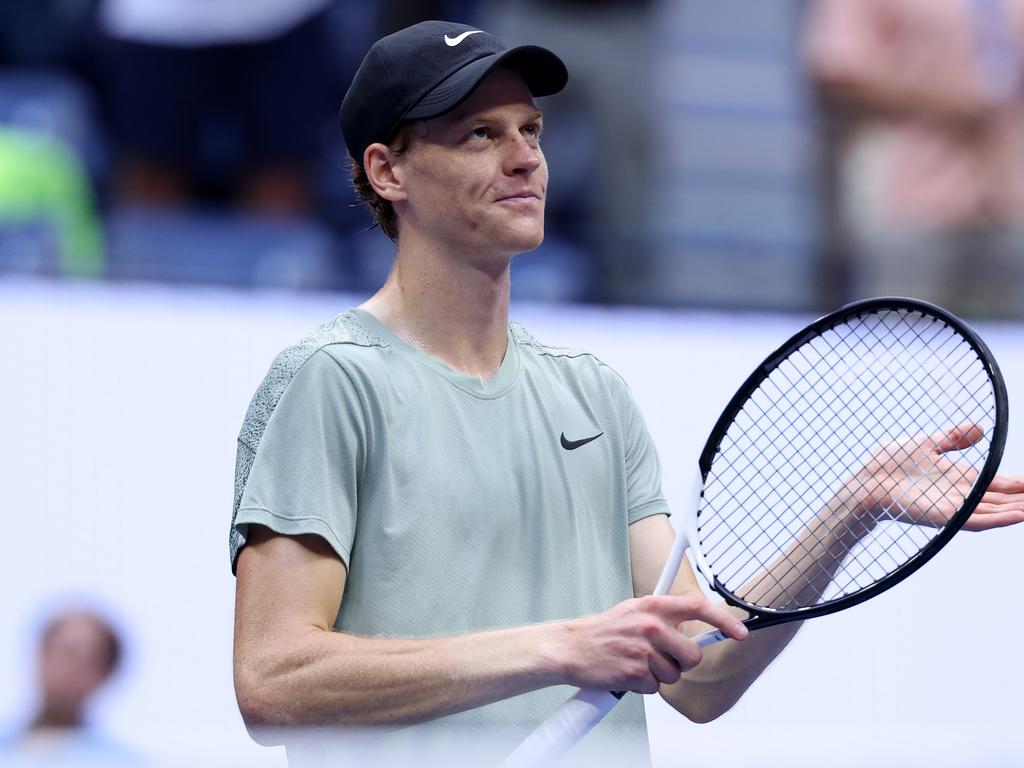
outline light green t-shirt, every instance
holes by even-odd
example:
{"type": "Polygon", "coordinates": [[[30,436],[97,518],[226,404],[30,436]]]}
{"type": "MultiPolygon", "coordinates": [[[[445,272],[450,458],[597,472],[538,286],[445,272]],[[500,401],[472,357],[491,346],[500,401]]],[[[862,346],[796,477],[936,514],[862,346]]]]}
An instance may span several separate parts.
{"type": "MultiPolygon", "coordinates": [[[[487,380],[459,373],[405,342],[364,311],[353,308],[279,355],[252,401],[239,437],[231,557],[233,569],[250,523],[262,524],[280,533],[321,535],[348,567],[346,587],[334,628],[363,636],[414,637],[440,636],[567,618],[602,611],[632,596],[627,526],[649,515],[669,513],[660,486],[660,467],[650,436],[622,378],[592,355],[576,350],[545,346],[516,323],[509,324],[507,352],[499,370],[487,380]]],[[[442,719],[415,729],[485,725],[528,733],[573,692],[566,686],[538,691],[442,719]]],[[[642,698],[628,695],[599,728],[643,743],[639,763],[648,760],[642,698]]]]}

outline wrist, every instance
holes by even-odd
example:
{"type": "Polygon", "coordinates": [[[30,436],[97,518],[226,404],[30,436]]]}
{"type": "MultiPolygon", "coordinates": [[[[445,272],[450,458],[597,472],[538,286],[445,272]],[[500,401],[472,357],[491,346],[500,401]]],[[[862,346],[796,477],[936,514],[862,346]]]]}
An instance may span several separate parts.
{"type": "Polygon", "coordinates": [[[848,550],[871,532],[877,523],[877,518],[874,512],[878,503],[871,493],[868,485],[859,478],[854,478],[847,482],[819,514],[819,520],[825,524],[836,542],[848,550]]]}
{"type": "Polygon", "coordinates": [[[577,673],[580,657],[578,650],[579,618],[560,621],[553,621],[532,627],[538,634],[536,646],[539,655],[537,660],[539,672],[548,680],[547,685],[573,684],[578,677],[577,673]]]}

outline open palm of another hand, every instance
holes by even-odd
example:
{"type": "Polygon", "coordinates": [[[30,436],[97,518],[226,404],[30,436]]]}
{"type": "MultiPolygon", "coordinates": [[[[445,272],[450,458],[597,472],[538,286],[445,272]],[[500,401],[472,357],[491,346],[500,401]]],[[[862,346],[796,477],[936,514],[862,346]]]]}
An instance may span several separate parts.
{"type": "MultiPolygon", "coordinates": [[[[875,521],[889,519],[907,523],[937,527],[947,524],[960,508],[976,482],[979,471],[969,464],[951,460],[945,454],[970,448],[984,438],[984,429],[970,423],[933,435],[896,441],[881,447],[856,476],[853,489],[863,510],[875,521]]],[[[968,530],[983,530],[1024,522],[1024,477],[996,476],[986,490],[979,504],[963,527],[968,530]]]]}

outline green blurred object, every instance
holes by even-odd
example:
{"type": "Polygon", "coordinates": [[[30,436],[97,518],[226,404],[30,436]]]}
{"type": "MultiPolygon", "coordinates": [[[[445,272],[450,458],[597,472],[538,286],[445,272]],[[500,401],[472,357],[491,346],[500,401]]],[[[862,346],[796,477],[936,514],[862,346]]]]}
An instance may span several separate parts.
{"type": "Polygon", "coordinates": [[[93,194],[84,170],[76,155],[60,141],[41,134],[9,127],[0,127],[0,227],[41,222],[52,227],[57,239],[59,269],[63,274],[76,277],[93,277],[103,272],[105,259],[102,227],[96,215],[93,194]]]}

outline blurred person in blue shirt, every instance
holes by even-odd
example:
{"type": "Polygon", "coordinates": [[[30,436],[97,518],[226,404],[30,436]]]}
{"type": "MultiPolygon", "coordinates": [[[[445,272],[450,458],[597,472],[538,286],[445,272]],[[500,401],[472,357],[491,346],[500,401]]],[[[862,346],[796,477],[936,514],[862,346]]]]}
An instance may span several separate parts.
{"type": "Polygon", "coordinates": [[[138,765],[143,762],[135,753],[105,735],[89,723],[89,709],[96,695],[114,676],[122,657],[123,642],[110,621],[92,609],[70,608],[56,613],[44,626],[40,636],[36,670],[38,700],[33,714],[26,725],[0,740],[0,765],[138,765]]]}

